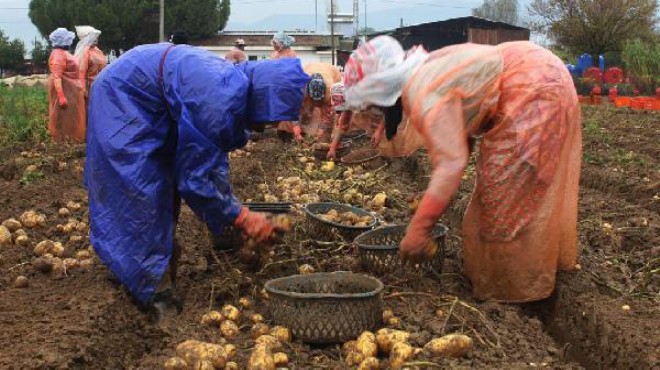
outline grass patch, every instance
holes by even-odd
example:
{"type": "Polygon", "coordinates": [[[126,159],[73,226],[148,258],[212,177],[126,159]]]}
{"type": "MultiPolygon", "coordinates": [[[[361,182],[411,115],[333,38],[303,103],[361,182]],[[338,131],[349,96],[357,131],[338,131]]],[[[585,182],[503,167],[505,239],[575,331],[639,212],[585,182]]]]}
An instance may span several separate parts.
{"type": "Polygon", "coordinates": [[[48,103],[47,90],[42,87],[19,87],[9,88],[0,86],[0,146],[5,146],[23,143],[38,143],[48,140],[47,126],[48,118],[48,103]]]}

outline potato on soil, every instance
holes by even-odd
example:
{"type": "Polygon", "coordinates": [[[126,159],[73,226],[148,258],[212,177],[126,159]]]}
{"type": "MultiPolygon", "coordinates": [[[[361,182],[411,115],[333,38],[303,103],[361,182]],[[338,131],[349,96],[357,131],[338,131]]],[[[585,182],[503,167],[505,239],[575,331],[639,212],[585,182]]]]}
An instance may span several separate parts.
{"type": "Polygon", "coordinates": [[[63,207],[58,210],[58,215],[62,217],[68,217],[70,216],[70,212],[68,208],[63,207]]]}
{"type": "Polygon", "coordinates": [[[304,264],[300,266],[299,265],[298,270],[299,274],[303,275],[315,273],[315,268],[312,266],[308,264],[304,264]]]}
{"type": "Polygon", "coordinates": [[[378,353],[378,349],[376,341],[376,337],[372,332],[364,331],[358,338],[355,346],[355,350],[361,353],[366,357],[376,357],[378,353]]]}
{"type": "Polygon", "coordinates": [[[384,323],[387,323],[390,319],[394,317],[394,315],[393,311],[388,309],[389,310],[384,310],[382,314],[382,318],[384,323]]]}
{"type": "Polygon", "coordinates": [[[182,358],[178,357],[174,357],[170,358],[164,363],[163,368],[165,370],[188,370],[189,366],[186,361],[182,358]]]}
{"type": "Polygon", "coordinates": [[[53,245],[52,250],[51,248],[50,253],[54,255],[56,257],[62,257],[64,254],[65,249],[61,242],[54,242],[53,245]]]}
{"type": "Polygon", "coordinates": [[[14,241],[16,245],[21,246],[25,246],[29,245],[29,239],[27,235],[17,235],[14,241]]]}
{"type": "Polygon", "coordinates": [[[38,243],[37,244],[34,249],[33,252],[35,256],[43,256],[44,254],[51,253],[54,247],[54,243],[50,240],[45,240],[38,243]]]}
{"type": "Polygon", "coordinates": [[[4,226],[0,226],[0,245],[8,245],[12,244],[12,237],[11,233],[8,228],[4,226]]]}
{"type": "Polygon", "coordinates": [[[289,361],[287,354],[280,352],[279,353],[275,353],[273,356],[276,367],[280,368],[281,367],[285,367],[288,365],[289,361]]]}
{"type": "Polygon", "coordinates": [[[391,329],[380,329],[376,334],[376,340],[378,347],[379,351],[384,354],[390,354],[393,347],[396,343],[409,341],[408,340],[411,334],[404,331],[391,329]]]}
{"type": "Polygon", "coordinates": [[[278,350],[282,347],[282,343],[275,336],[269,335],[262,335],[255,340],[255,344],[258,346],[260,345],[266,347],[272,351],[274,351],[278,350]]]}
{"type": "Polygon", "coordinates": [[[249,358],[247,366],[247,370],[276,370],[276,366],[271,350],[267,346],[263,345],[257,345],[252,352],[249,358]]]}
{"type": "Polygon", "coordinates": [[[276,338],[282,343],[287,343],[291,341],[291,333],[289,329],[285,327],[281,326],[276,326],[271,329],[271,333],[270,334],[276,338]]]}
{"type": "Polygon", "coordinates": [[[358,367],[358,370],[378,370],[380,369],[380,365],[378,359],[375,357],[368,357],[363,360],[358,367]]]}
{"type": "Polygon", "coordinates": [[[231,344],[225,344],[223,348],[224,348],[225,354],[227,358],[231,358],[237,355],[237,350],[235,346],[231,344]]]}
{"type": "Polygon", "coordinates": [[[14,232],[22,228],[23,226],[19,221],[13,218],[11,218],[4,221],[3,221],[1,225],[7,228],[10,232],[14,232]]]}
{"type": "Polygon", "coordinates": [[[204,360],[196,363],[191,367],[191,370],[215,370],[216,368],[213,364],[212,362],[204,360]]]}
{"type": "Polygon", "coordinates": [[[230,339],[234,337],[239,334],[239,329],[235,322],[230,320],[226,320],[221,323],[220,328],[221,333],[225,338],[230,339]]]}
{"type": "Polygon", "coordinates": [[[66,258],[62,260],[63,263],[65,268],[67,271],[75,269],[79,267],[79,261],[73,258],[66,258]]]}
{"type": "Polygon", "coordinates": [[[256,324],[259,323],[263,322],[264,318],[263,317],[261,314],[253,314],[250,318],[251,321],[256,324]]]}
{"type": "Polygon", "coordinates": [[[397,328],[400,327],[401,323],[400,318],[396,317],[392,317],[387,321],[387,325],[393,327],[393,328],[397,328]]]}
{"type": "Polygon", "coordinates": [[[416,349],[406,342],[398,342],[394,344],[394,345],[390,353],[389,361],[390,368],[395,369],[400,369],[404,363],[411,359],[415,355],[420,351],[416,349]]]}
{"type": "Polygon", "coordinates": [[[268,325],[263,323],[256,323],[256,324],[252,326],[251,330],[250,331],[252,339],[256,339],[264,335],[268,335],[270,333],[270,329],[268,325]]]}
{"type": "Polygon", "coordinates": [[[436,357],[461,357],[467,354],[472,349],[472,339],[466,335],[460,334],[450,334],[432,340],[424,346],[424,350],[436,357]]]}
{"type": "Polygon", "coordinates": [[[223,368],[227,362],[228,356],[223,346],[218,344],[207,343],[194,340],[188,340],[179,344],[176,349],[176,355],[182,358],[189,364],[195,364],[202,361],[208,361],[217,368],[223,368]]]}
{"type": "Polygon", "coordinates": [[[249,298],[245,297],[241,297],[239,300],[239,305],[243,308],[248,309],[252,307],[252,302],[249,298]]]}
{"type": "Polygon", "coordinates": [[[219,312],[217,311],[211,311],[203,315],[200,321],[202,325],[208,325],[219,326],[224,319],[223,315],[219,312]]]}
{"type": "Polygon", "coordinates": [[[68,201],[66,205],[67,208],[75,211],[79,210],[81,208],[81,204],[77,202],[72,201],[68,201]]]}
{"type": "Polygon", "coordinates": [[[28,287],[29,283],[28,279],[24,276],[19,276],[15,279],[14,286],[17,288],[24,288],[28,287]]]}
{"type": "Polygon", "coordinates": [[[42,273],[49,273],[53,268],[53,261],[52,257],[47,257],[43,256],[35,259],[32,263],[33,268],[37,271],[41,272],[42,273]]]}
{"type": "Polygon", "coordinates": [[[88,250],[80,250],[76,252],[75,257],[76,258],[80,260],[90,259],[91,257],[91,255],[88,250]]]}
{"type": "Polygon", "coordinates": [[[24,227],[27,228],[33,228],[37,226],[39,222],[39,218],[35,211],[30,210],[23,213],[19,218],[19,220],[24,227]]]}
{"type": "Polygon", "coordinates": [[[226,305],[222,307],[221,314],[227,319],[236,322],[240,319],[240,311],[235,307],[231,305],[226,305]]]}
{"type": "Polygon", "coordinates": [[[240,369],[238,363],[234,362],[228,362],[225,366],[224,370],[238,370],[240,369]]]}
{"type": "Polygon", "coordinates": [[[91,259],[85,259],[79,261],[79,267],[81,270],[88,271],[92,269],[94,265],[94,261],[91,259]]]}
{"type": "Polygon", "coordinates": [[[76,231],[80,232],[84,232],[88,231],[88,226],[86,222],[78,222],[75,227],[76,231]]]}

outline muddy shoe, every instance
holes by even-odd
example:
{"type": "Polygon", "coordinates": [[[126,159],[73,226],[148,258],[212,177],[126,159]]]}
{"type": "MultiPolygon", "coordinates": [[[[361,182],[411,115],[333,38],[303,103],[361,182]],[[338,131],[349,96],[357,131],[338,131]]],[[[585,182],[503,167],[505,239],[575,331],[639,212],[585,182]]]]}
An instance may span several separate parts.
{"type": "Polygon", "coordinates": [[[183,307],[183,303],[181,299],[176,296],[173,291],[168,289],[164,291],[156,293],[153,300],[152,306],[153,310],[152,310],[156,320],[160,322],[166,319],[171,318],[181,313],[183,307]]]}

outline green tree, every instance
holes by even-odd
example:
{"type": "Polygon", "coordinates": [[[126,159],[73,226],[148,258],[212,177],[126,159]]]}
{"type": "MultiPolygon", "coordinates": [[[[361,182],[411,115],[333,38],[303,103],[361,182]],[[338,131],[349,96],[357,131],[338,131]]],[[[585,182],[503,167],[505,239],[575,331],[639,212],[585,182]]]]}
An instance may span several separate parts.
{"type": "Polygon", "coordinates": [[[33,48],[31,52],[32,61],[33,65],[41,69],[45,69],[47,66],[50,53],[50,47],[39,40],[35,40],[33,43],[33,48]]]}
{"type": "Polygon", "coordinates": [[[377,31],[373,28],[369,27],[363,27],[365,28],[361,28],[359,32],[359,35],[368,35],[376,32],[377,31]]]}
{"type": "MultiPolygon", "coordinates": [[[[140,44],[158,42],[159,0],[31,0],[29,15],[32,21],[43,36],[47,37],[57,27],[65,27],[70,30],[74,30],[75,25],[90,24],[103,32],[99,40],[100,48],[113,49],[129,49],[140,44]]],[[[166,0],[165,28],[168,33],[177,30],[185,30],[193,40],[211,36],[225,27],[229,14],[230,0],[166,0]]]]}
{"type": "Polygon", "coordinates": [[[472,9],[472,15],[483,18],[495,21],[503,22],[511,24],[518,24],[519,19],[518,8],[518,0],[484,0],[481,6],[472,9]]]}
{"type": "Polygon", "coordinates": [[[532,26],[537,30],[544,33],[560,46],[578,54],[584,53],[599,54],[612,51],[619,52],[627,40],[638,38],[649,42],[653,39],[654,29],[657,23],[658,0],[533,0],[528,7],[530,14],[533,18],[532,26]]]}
{"type": "Polygon", "coordinates": [[[3,30],[0,29],[0,78],[3,77],[6,70],[20,71],[24,64],[25,47],[23,41],[19,39],[10,40],[5,34],[3,30]]]}

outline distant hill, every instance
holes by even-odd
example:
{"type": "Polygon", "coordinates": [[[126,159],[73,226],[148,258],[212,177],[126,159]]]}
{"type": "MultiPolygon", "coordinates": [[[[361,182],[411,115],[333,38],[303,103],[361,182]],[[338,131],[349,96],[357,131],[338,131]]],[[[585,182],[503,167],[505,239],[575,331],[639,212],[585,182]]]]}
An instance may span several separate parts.
{"type": "MultiPolygon", "coordinates": [[[[367,14],[367,26],[376,29],[377,31],[390,29],[399,27],[402,17],[404,25],[411,25],[421,23],[437,21],[469,15],[465,9],[440,8],[435,9],[428,7],[421,8],[409,7],[386,10],[367,14]]],[[[266,17],[251,23],[232,22],[231,17],[225,30],[232,31],[281,30],[283,29],[290,30],[315,30],[315,24],[314,15],[290,14],[266,17]]],[[[319,30],[322,31],[328,30],[326,20],[319,15],[319,30]]],[[[364,15],[360,16],[360,28],[364,27],[364,15]]]]}

